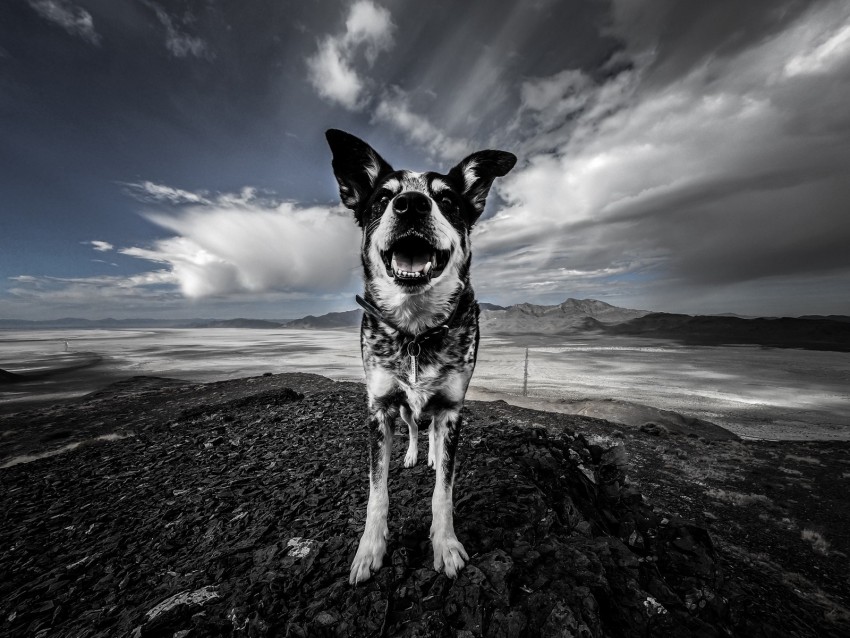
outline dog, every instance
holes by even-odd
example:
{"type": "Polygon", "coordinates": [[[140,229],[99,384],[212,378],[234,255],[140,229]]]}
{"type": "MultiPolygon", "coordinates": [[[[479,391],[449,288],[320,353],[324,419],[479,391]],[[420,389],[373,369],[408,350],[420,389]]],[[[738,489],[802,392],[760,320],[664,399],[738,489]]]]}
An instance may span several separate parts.
{"type": "Polygon", "coordinates": [[[456,456],[461,428],[461,408],[477,360],[479,308],[470,282],[470,231],[484,209],[492,181],[509,173],[517,158],[506,151],[484,150],[469,155],[446,174],[394,170],[369,144],[351,134],[333,129],[326,132],[342,203],[351,210],[362,231],[361,255],[365,295],[356,299],[363,308],[360,343],[368,393],[369,493],[365,525],[350,572],[351,585],[368,580],[382,565],[388,536],[388,475],[395,420],[398,415],[408,426],[409,440],[403,466],[412,468],[418,461],[418,423],[430,421],[428,463],[435,471],[430,534],[434,553],[434,569],[454,578],[470,558],[455,533],[453,522],[453,488],[456,456]]]}

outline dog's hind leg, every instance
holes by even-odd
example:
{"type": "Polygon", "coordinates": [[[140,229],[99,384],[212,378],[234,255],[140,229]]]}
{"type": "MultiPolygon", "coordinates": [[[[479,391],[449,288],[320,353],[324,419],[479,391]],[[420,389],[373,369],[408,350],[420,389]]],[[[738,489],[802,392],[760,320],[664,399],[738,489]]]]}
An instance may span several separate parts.
{"type": "Polygon", "coordinates": [[[386,549],[386,542],[388,534],[387,520],[388,508],[388,470],[393,436],[392,419],[385,410],[379,409],[369,416],[367,422],[369,430],[369,474],[370,486],[365,527],[351,569],[349,581],[352,585],[369,579],[371,572],[380,569],[386,549]]]}
{"type": "Polygon", "coordinates": [[[453,579],[464,566],[469,557],[463,546],[456,537],[453,525],[453,488],[456,454],[459,440],[461,425],[460,409],[441,412],[435,416],[432,425],[434,441],[434,454],[436,474],[435,485],[432,500],[432,523],[430,533],[434,554],[434,567],[436,571],[444,570],[447,576],[453,579]]]}
{"type": "Polygon", "coordinates": [[[418,426],[408,406],[402,405],[400,411],[401,417],[408,427],[409,441],[407,450],[404,461],[404,468],[414,467],[418,459],[418,426]]]}

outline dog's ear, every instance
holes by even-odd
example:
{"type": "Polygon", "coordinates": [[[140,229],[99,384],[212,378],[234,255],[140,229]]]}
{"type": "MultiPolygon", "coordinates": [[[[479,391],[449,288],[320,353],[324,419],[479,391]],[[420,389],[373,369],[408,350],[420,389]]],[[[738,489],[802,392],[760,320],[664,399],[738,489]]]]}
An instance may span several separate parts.
{"type": "Polygon", "coordinates": [[[359,214],[359,210],[371,194],[378,179],[394,169],[373,149],[367,143],[356,137],[341,130],[329,129],[325,134],[333,155],[332,166],[339,187],[342,203],[359,214]]]}
{"type": "Polygon", "coordinates": [[[494,150],[484,150],[472,154],[463,160],[449,172],[448,176],[461,188],[461,192],[471,203],[473,210],[472,224],[483,213],[487,195],[495,178],[504,176],[512,169],[517,160],[516,156],[509,152],[494,150]]]}

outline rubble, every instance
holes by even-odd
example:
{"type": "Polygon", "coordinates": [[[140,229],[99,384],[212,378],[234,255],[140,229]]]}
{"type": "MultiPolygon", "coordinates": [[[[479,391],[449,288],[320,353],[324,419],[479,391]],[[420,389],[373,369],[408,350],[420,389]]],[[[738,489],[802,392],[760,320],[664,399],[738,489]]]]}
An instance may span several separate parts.
{"type": "MultiPolygon", "coordinates": [[[[774,557],[754,555],[717,526],[731,521],[691,514],[737,506],[698,494],[687,473],[699,470],[699,462],[655,450],[659,438],[653,433],[617,430],[612,424],[580,416],[536,413],[499,402],[467,404],[455,486],[455,527],[471,558],[455,581],[433,571],[429,532],[433,473],[423,462],[411,469],[401,467],[406,445],[396,442],[390,474],[390,534],[384,567],[357,588],[348,585],[348,572],[364,519],[367,488],[364,388],[308,375],[281,375],[256,381],[242,380],[206,387],[169,386],[135,395],[130,386],[54,413],[64,423],[84,419],[121,423],[134,436],[80,447],[73,451],[0,470],[4,516],[0,531],[0,632],[5,636],[367,636],[455,636],[478,637],[565,636],[841,636],[850,628],[844,605],[848,583],[814,584],[802,576],[790,580],[774,557]],[[145,406],[168,405],[156,417],[145,406]],[[649,483],[647,476],[670,477],[649,483]]],[[[811,552],[812,558],[842,569],[848,557],[811,552]]],[[[679,436],[691,459],[699,459],[705,444],[679,436]]],[[[820,527],[834,547],[844,547],[842,539],[820,527]]],[[[427,436],[420,437],[420,459],[426,458],[427,436]]],[[[812,544],[790,529],[802,548],[812,544]]],[[[806,464],[810,471],[828,470],[827,465],[806,464]]],[[[726,452],[742,455],[741,443],[726,452]]]]}

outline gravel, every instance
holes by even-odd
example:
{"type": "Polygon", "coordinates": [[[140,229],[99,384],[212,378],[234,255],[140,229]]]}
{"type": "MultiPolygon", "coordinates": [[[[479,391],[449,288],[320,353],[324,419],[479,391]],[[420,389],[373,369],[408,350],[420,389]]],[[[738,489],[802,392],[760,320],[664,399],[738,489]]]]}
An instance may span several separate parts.
{"type": "MultiPolygon", "coordinates": [[[[698,459],[766,454],[774,448],[732,441],[721,443],[623,428],[602,420],[516,408],[499,401],[467,403],[455,488],[455,528],[471,559],[456,581],[435,572],[428,534],[433,473],[423,464],[404,470],[405,434],[396,441],[390,473],[390,536],[384,566],[365,585],[349,586],[348,571],[364,521],[367,486],[365,391],[361,385],[296,373],[201,385],[138,377],[78,402],[9,416],[2,421],[7,451],[27,453],[53,429],[72,432],[58,442],[88,441],[108,431],[130,435],[119,440],[86,442],[69,452],[0,470],[4,516],[0,528],[0,633],[5,636],[310,636],[584,636],[848,636],[845,540],[821,525],[818,544],[804,537],[798,539],[825,578],[814,585],[802,566],[793,571],[773,549],[801,533],[794,529],[769,545],[728,532],[731,510],[739,528],[770,538],[771,523],[748,505],[788,518],[775,497],[775,512],[762,500],[727,498],[743,475],[693,478],[698,459]]],[[[820,463],[800,462],[781,476],[812,482],[829,458],[846,456],[847,447],[811,448],[795,458],[815,458],[820,463]]],[[[420,437],[420,460],[426,457],[427,436],[420,437]]]]}

